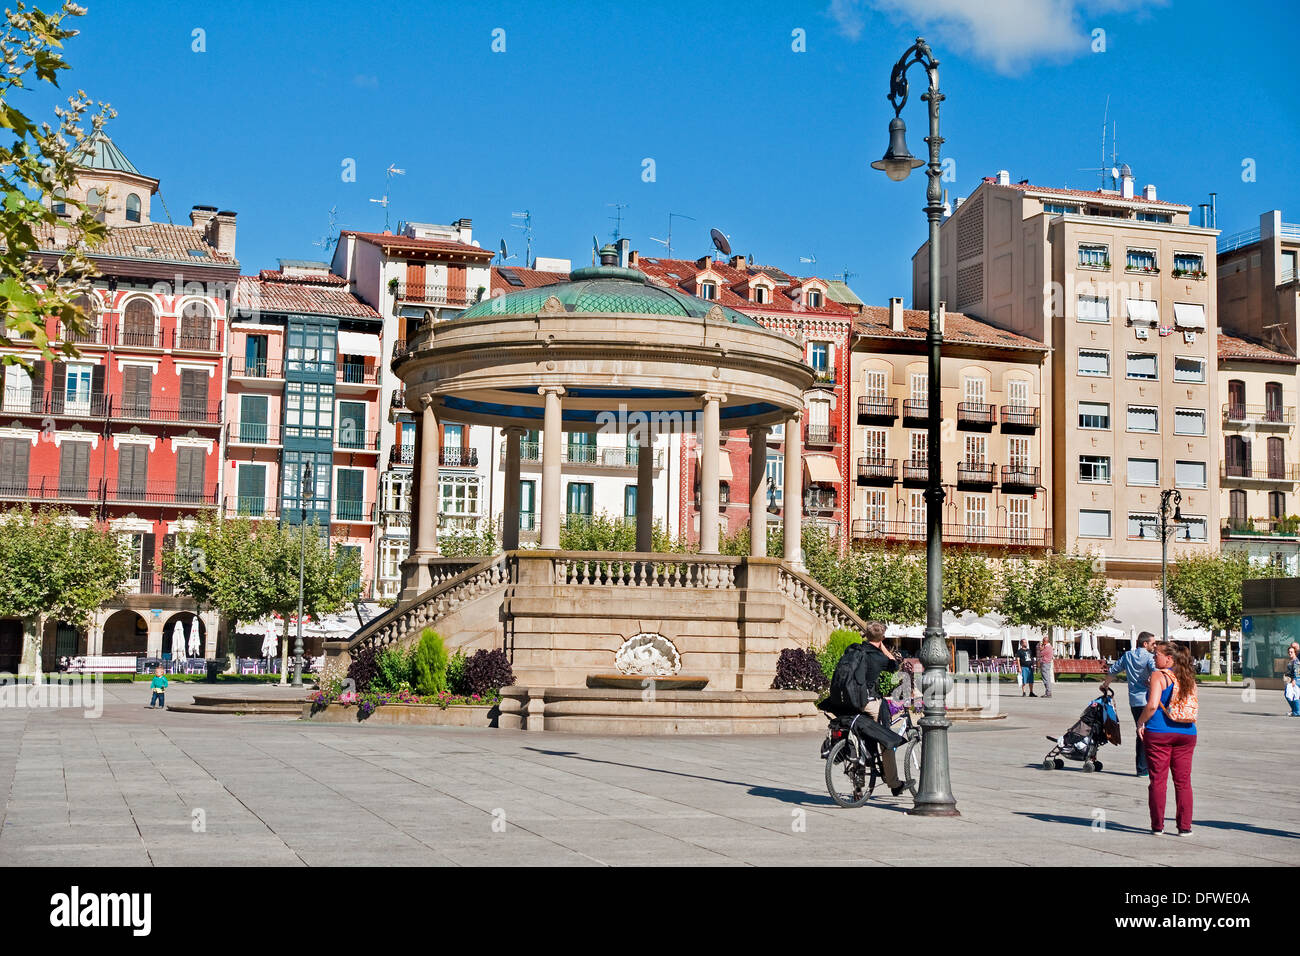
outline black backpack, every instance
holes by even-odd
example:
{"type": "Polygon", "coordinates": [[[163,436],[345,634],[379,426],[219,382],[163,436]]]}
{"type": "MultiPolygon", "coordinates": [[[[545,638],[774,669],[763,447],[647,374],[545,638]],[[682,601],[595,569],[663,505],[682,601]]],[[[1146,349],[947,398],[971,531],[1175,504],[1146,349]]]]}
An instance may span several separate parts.
{"type": "Polygon", "coordinates": [[[867,676],[869,671],[867,645],[863,643],[854,643],[846,648],[833,673],[827,698],[819,706],[825,711],[839,715],[860,713],[869,700],[876,696],[875,689],[867,685],[867,676]]]}

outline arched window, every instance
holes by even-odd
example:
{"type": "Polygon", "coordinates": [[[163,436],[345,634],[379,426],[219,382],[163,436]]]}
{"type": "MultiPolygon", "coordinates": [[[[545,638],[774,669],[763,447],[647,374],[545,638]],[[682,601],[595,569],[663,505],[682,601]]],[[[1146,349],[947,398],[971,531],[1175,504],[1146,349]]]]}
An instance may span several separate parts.
{"type": "Polygon", "coordinates": [[[1234,379],[1228,381],[1228,419],[1240,421],[1245,419],[1246,390],[1244,381],[1234,379]]]}
{"type": "Polygon", "coordinates": [[[1281,422],[1283,418],[1282,384],[1278,382],[1268,382],[1265,386],[1266,408],[1266,420],[1273,422],[1281,422]]]}
{"type": "Polygon", "coordinates": [[[123,314],[121,337],[121,345],[156,347],[157,343],[155,332],[155,311],[151,302],[143,298],[135,298],[128,303],[123,314]]]}
{"type": "Polygon", "coordinates": [[[86,202],[93,214],[99,211],[103,201],[99,190],[92,188],[87,194],[86,202]]]}
{"type": "Polygon", "coordinates": [[[98,342],[98,314],[96,301],[93,297],[82,294],[73,299],[73,304],[84,318],[83,328],[80,332],[68,329],[63,333],[67,341],[78,344],[98,342]]]}
{"type": "Polygon", "coordinates": [[[203,302],[191,302],[184,307],[181,318],[178,347],[184,349],[208,349],[210,345],[212,321],[211,313],[203,302]]]}
{"type": "Polygon", "coordinates": [[[127,196],[125,207],[125,214],[127,222],[133,222],[137,223],[141,222],[141,200],[137,194],[133,193],[127,196]]]}
{"type": "Polygon", "coordinates": [[[67,212],[65,200],[66,198],[66,192],[61,186],[53,191],[52,210],[57,216],[66,216],[67,212]]]}
{"type": "Polygon", "coordinates": [[[1234,489],[1229,492],[1229,530],[1241,531],[1247,529],[1247,518],[1246,509],[1247,499],[1246,492],[1241,489],[1234,489]]]}

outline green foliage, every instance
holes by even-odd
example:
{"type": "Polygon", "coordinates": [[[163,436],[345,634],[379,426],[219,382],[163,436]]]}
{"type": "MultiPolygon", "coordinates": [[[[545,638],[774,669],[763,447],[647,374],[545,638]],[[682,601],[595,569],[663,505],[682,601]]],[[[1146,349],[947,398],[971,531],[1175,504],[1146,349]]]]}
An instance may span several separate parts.
{"type": "Polygon", "coordinates": [[[377,690],[390,691],[400,690],[403,685],[410,686],[413,682],[414,670],[412,649],[408,647],[388,646],[378,654],[376,659],[377,675],[372,687],[377,690]]]}
{"type": "Polygon", "coordinates": [[[999,586],[999,571],[997,563],[980,552],[964,548],[945,549],[942,556],[943,586],[943,608],[957,614],[971,612],[981,616],[993,610],[997,602],[999,586]]]}
{"type": "MultiPolygon", "coordinates": [[[[562,525],[560,539],[560,549],[568,551],[609,552],[636,552],[636,521],[600,513],[589,518],[572,516],[562,525]]],[[[670,538],[660,523],[656,522],[652,530],[652,552],[657,553],[682,553],[685,549],[670,538]]]]}
{"type": "Polygon", "coordinates": [[[854,550],[849,557],[855,584],[856,602],[854,606],[860,618],[904,625],[919,623],[924,619],[926,606],[925,563],[902,548],[867,548],[854,550]]]}
{"type": "MultiPolygon", "coordinates": [[[[63,43],[79,32],[64,25],[65,19],[83,15],[86,11],[67,1],[57,13],[47,13],[18,2],[4,13],[5,24],[0,36],[0,51],[5,67],[0,73],[0,126],[13,137],[0,147],[0,238],[0,306],[5,320],[0,329],[0,346],[10,347],[21,337],[51,362],[79,354],[71,344],[52,346],[45,331],[48,317],[55,317],[71,332],[88,328],[88,317],[75,300],[89,292],[96,269],[88,254],[105,240],[108,230],[83,201],[62,198],[66,216],[56,215],[51,202],[57,192],[71,192],[77,180],[75,157],[91,134],[80,126],[92,101],[80,90],[68,98],[66,107],[54,107],[55,124],[32,120],[19,109],[20,91],[36,92],[38,101],[44,97],[43,83],[57,90],[59,72],[70,68],[61,55],[63,43]],[[65,251],[42,264],[33,253],[51,246],[48,237],[58,229],[58,246],[65,251]]],[[[115,113],[102,103],[99,112],[90,119],[95,132],[115,113]]],[[[30,365],[19,353],[0,357],[2,363],[30,365]]]]}
{"type": "Polygon", "coordinates": [[[448,657],[442,638],[430,628],[425,628],[422,632],[413,657],[413,672],[415,689],[418,694],[425,696],[441,693],[447,691],[447,679],[448,657]]]}
{"type": "Polygon", "coordinates": [[[824,648],[817,652],[818,661],[825,676],[828,680],[832,677],[836,667],[848,646],[862,642],[863,636],[856,631],[847,629],[837,629],[831,633],[824,648]]]}
{"type": "Polygon", "coordinates": [[[34,618],[41,615],[80,627],[88,626],[90,614],[121,591],[129,575],[129,552],[118,535],[105,528],[76,526],[71,513],[47,508],[34,512],[27,506],[0,514],[0,617],[34,618]]]}
{"type": "Polygon", "coordinates": [[[476,531],[456,534],[440,534],[438,540],[439,552],[446,557],[486,557],[496,554],[500,549],[493,524],[488,521],[482,521],[476,531]]]}
{"type": "Polygon", "coordinates": [[[1094,627],[1107,619],[1114,605],[1117,587],[1108,586],[1104,572],[1095,568],[1092,555],[1075,552],[1068,554],[1051,552],[1041,562],[1031,562],[1023,558],[1005,565],[1001,576],[1002,594],[998,607],[1010,625],[1058,626],[1070,629],[1084,629],[1094,627]]]}
{"type": "Polygon", "coordinates": [[[901,677],[899,673],[895,671],[881,671],[878,678],[878,693],[883,697],[889,698],[901,682],[901,677]]]}
{"type": "Polygon", "coordinates": [[[1189,621],[1212,632],[1239,630],[1242,612],[1242,582],[1247,579],[1285,576],[1285,572],[1274,565],[1251,565],[1246,551],[1221,552],[1206,550],[1183,555],[1169,566],[1167,592],[1170,606],[1189,621]]]}
{"type": "Polygon", "coordinates": [[[448,661],[446,682],[448,691],[453,695],[462,696],[469,693],[467,679],[467,658],[462,649],[458,648],[448,661]]]}

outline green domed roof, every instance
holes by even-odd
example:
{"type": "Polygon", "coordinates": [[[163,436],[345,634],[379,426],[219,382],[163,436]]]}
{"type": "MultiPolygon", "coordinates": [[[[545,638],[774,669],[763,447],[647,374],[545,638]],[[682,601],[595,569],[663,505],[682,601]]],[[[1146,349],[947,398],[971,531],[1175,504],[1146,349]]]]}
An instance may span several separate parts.
{"type": "Polygon", "coordinates": [[[545,302],[554,296],[570,313],[608,313],[702,318],[713,308],[719,309],[726,321],[739,325],[762,328],[755,320],[731,308],[675,290],[649,284],[644,273],[638,270],[607,265],[574,270],[568,281],[542,287],[521,290],[483,300],[461,313],[460,318],[531,315],[541,312],[545,302]]]}

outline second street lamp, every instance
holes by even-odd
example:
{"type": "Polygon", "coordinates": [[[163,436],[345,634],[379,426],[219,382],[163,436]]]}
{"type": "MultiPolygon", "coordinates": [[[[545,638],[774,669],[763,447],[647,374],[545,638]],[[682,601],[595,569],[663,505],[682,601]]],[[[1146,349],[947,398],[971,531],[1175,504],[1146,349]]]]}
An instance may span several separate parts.
{"type": "Polygon", "coordinates": [[[885,172],[892,181],[902,181],[924,162],[910,154],[905,141],[906,128],[900,114],[908,98],[907,69],[919,63],[928,73],[929,88],[921,97],[929,106],[929,151],[927,200],[929,275],[928,376],[926,522],[927,546],[927,614],[920,659],[924,667],[921,683],[924,701],[924,715],[920,722],[923,735],[921,777],[912,813],[920,815],[960,816],[951,788],[947,732],[951,724],[946,715],[945,697],[954,684],[948,672],[949,656],[942,625],[942,509],[945,495],[941,483],[940,429],[941,425],[941,334],[938,299],[940,282],[939,232],[943,211],[940,162],[939,105],[944,98],[939,89],[937,62],[923,38],[918,38],[893,67],[888,97],[896,113],[889,125],[890,142],[884,157],[870,165],[885,172]]]}

